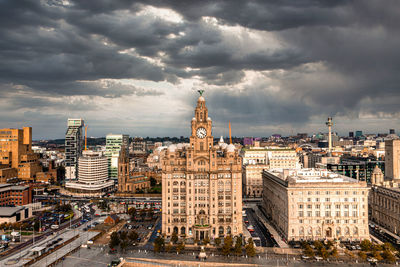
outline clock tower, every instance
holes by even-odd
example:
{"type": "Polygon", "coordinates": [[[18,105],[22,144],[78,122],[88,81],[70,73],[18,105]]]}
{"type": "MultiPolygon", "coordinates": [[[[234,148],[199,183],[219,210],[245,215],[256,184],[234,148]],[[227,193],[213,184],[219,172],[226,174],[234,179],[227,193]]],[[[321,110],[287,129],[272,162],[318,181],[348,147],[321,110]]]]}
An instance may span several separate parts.
{"type": "Polygon", "coordinates": [[[185,238],[195,240],[211,239],[228,235],[236,236],[242,233],[242,161],[238,153],[239,147],[232,144],[220,143],[214,145],[212,133],[212,121],[209,117],[205,99],[202,95],[204,91],[199,91],[200,94],[191,123],[191,135],[189,144],[173,144],[166,149],[165,154],[161,160],[162,166],[162,233],[169,237],[176,232],[181,239],[185,238]]]}
{"type": "Polygon", "coordinates": [[[197,103],[197,106],[195,110],[195,115],[191,122],[191,132],[190,143],[193,149],[199,152],[207,152],[213,145],[212,126],[212,122],[208,115],[208,110],[205,104],[205,100],[203,96],[199,96],[197,103]]]}

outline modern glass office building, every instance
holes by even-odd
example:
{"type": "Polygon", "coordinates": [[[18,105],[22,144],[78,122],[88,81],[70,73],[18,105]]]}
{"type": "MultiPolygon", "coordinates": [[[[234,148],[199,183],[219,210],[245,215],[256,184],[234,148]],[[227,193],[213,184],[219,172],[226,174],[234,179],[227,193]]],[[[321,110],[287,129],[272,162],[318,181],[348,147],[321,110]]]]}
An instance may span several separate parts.
{"type": "Polygon", "coordinates": [[[81,119],[68,119],[67,130],[65,140],[65,158],[66,180],[73,180],[77,178],[77,171],[78,159],[80,155],[81,157],[83,146],[83,137],[82,130],[84,126],[84,120],[80,118],[81,119]]]}
{"type": "Polygon", "coordinates": [[[107,157],[108,161],[108,174],[109,178],[116,180],[118,180],[118,159],[120,151],[122,146],[127,150],[127,153],[129,153],[129,135],[117,134],[108,134],[106,137],[106,149],[105,156],[107,157]]]}

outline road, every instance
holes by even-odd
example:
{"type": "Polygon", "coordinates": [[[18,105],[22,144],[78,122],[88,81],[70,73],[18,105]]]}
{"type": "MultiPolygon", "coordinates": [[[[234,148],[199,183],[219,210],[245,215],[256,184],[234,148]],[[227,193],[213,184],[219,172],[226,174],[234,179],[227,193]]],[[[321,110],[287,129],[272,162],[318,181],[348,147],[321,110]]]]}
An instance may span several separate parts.
{"type": "Polygon", "coordinates": [[[143,249],[148,250],[152,250],[153,248],[153,244],[155,240],[157,237],[157,230],[161,230],[161,216],[158,220],[150,237],[146,244],[142,246],[143,249]]]}
{"type": "Polygon", "coordinates": [[[278,246],[276,242],[271,236],[270,232],[268,230],[258,219],[253,209],[247,208],[246,211],[247,216],[249,220],[249,224],[253,225],[255,230],[255,231],[260,238],[261,242],[262,247],[271,247],[278,246]]]}

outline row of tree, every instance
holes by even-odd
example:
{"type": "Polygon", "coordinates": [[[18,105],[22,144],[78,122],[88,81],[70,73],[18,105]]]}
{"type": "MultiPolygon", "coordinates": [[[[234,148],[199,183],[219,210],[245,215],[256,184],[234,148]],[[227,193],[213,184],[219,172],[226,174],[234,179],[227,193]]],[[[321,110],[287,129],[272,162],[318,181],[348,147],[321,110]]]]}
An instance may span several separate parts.
{"type": "MultiPolygon", "coordinates": [[[[238,256],[242,256],[244,252],[246,256],[252,257],[256,255],[256,250],[252,238],[249,238],[245,243],[241,236],[236,236],[234,239],[231,235],[227,235],[229,236],[224,237],[223,244],[221,247],[221,239],[217,238],[214,241],[217,248],[218,248],[222,255],[227,256],[231,255],[238,256]]],[[[171,242],[166,245],[164,238],[160,236],[155,239],[154,246],[154,252],[163,252],[161,251],[171,252],[174,248],[179,254],[185,249],[185,244],[183,240],[179,241],[179,239],[176,233],[173,233],[171,237],[171,242]]],[[[209,243],[209,239],[204,239],[203,244],[209,243]]]]}
{"type": "Polygon", "coordinates": [[[122,232],[113,232],[110,237],[109,246],[111,249],[115,249],[119,247],[122,251],[125,251],[128,246],[135,244],[139,236],[138,235],[136,231],[130,231],[129,234],[125,231],[120,231],[122,232]]]}
{"type": "Polygon", "coordinates": [[[398,254],[393,246],[389,243],[385,243],[380,245],[376,244],[373,244],[371,241],[367,240],[363,240],[360,245],[361,249],[361,250],[358,254],[358,255],[361,259],[366,260],[369,256],[381,261],[383,260],[387,262],[393,263],[397,260],[395,254],[398,254]]]}

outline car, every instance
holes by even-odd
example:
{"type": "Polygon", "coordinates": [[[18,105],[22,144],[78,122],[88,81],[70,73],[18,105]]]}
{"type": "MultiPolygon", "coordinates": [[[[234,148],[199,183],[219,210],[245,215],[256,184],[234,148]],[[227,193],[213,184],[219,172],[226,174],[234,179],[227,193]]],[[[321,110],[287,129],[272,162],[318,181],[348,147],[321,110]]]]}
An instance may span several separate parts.
{"type": "Polygon", "coordinates": [[[60,237],[60,238],[57,239],[58,242],[63,240],[64,239],[60,237]]]}
{"type": "Polygon", "coordinates": [[[86,227],[81,230],[85,231],[88,231],[88,228],[86,227]]]}

